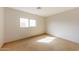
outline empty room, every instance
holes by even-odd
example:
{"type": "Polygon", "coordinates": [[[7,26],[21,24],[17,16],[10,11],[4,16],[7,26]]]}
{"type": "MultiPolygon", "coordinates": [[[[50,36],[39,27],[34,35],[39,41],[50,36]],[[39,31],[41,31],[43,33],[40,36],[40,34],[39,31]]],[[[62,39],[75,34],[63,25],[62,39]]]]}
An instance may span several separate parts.
{"type": "Polygon", "coordinates": [[[79,51],[79,8],[77,7],[0,7],[0,51],[79,51]]]}

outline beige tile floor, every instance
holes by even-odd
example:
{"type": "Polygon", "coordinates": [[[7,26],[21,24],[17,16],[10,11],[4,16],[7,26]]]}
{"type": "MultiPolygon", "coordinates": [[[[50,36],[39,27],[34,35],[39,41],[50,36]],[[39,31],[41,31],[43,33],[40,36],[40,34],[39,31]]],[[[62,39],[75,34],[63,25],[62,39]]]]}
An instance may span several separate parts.
{"type": "Polygon", "coordinates": [[[13,42],[7,43],[2,47],[4,48],[0,50],[4,50],[5,52],[5,50],[12,51],[78,51],[79,49],[79,44],[75,43],[72,42],[67,40],[56,37],[52,37],[48,35],[43,35],[39,36],[26,39],[20,40],[13,42]]]}

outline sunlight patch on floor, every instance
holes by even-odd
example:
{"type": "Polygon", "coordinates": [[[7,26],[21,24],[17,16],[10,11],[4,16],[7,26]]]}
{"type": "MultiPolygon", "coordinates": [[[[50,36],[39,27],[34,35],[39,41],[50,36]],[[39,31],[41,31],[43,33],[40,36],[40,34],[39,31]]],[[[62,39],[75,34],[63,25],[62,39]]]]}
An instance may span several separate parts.
{"type": "Polygon", "coordinates": [[[46,37],[44,38],[43,38],[39,40],[37,40],[37,42],[42,43],[49,43],[56,39],[56,37],[46,37]]]}

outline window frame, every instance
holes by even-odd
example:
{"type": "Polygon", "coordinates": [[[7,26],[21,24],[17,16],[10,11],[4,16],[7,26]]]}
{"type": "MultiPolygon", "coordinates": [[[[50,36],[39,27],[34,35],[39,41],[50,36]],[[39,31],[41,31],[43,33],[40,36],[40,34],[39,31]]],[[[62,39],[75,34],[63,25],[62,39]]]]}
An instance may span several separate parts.
{"type": "Polygon", "coordinates": [[[29,19],[27,18],[20,18],[20,27],[23,28],[28,28],[29,26],[29,19]],[[22,25],[23,22],[25,25],[22,25]],[[22,20],[23,20],[23,21],[22,22],[22,20]],[[26,22],[26,20],[27,20],[27,21],[26,22]]]}
{"type": "Polygon", "coordinates": [[[36,27],[37,25],[37,21],[34,19],[30,19],[29,22],[29,26],[32,27],[36,27]],[[33,22],[35,23],[32,23],[33,22]]]}
{"type": "Polygon", "coordinates": [[[29,19],[29,18],[20,17],[20,22],[19,23],[20,23],[20,28],[31,28],[32,27],[32,28],[37,26],[37,20],[36,19],[29,19]],[[26,24],[26,25],[24,25],[24,26],[22,25],[22,20],[24,19],[23,23],[24,22],[24,24],[26,24]],[[34,26],[32,26],[33,25],[32,22],[34,22],[34,26]],[[26,20],[27,20],[27,21],[26,20]],[[25,22],[26,21],[26,22],[25,22]],[[27,24],[26,23],[27,23],[27,24]]]}

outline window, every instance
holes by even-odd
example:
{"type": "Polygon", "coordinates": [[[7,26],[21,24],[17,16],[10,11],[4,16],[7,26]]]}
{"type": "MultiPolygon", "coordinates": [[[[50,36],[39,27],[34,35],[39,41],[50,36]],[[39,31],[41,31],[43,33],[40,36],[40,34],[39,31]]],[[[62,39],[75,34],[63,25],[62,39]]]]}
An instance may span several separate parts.
{"type": "Polygon", "coordinates": [[[24,27],[22,28],[26,27],[29,27],[29,20],[24,18],[20,18],[20,27],[24,27]]]}
{"type": "Polygon", "coordinates": [[[36,20],[30,19],[30,27],[36,27],[36,20]]]}
{"type": "Polygon", "coordinates": [[[20,18],[20,27],[24,28],[29,27],[36,27],[36,20],[32,19],[30,19],[20,18]]]}

